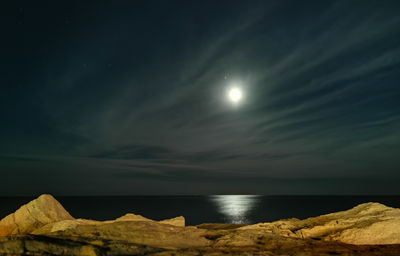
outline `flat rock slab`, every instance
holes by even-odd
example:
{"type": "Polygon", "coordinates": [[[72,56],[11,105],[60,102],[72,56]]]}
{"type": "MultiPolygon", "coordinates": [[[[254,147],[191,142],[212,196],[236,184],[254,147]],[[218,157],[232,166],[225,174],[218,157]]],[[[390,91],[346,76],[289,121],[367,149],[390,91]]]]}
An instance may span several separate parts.
{"type": "Polygon", "coordinates": [[[214,247],[210,246],[194,248],[168,249],[155,247],[115,240],[97,239],[93,239],[78,237],[65,238],[61,237],[30,235],[9,236],[0,238],[0,250],[2,256],[29,255],[41,256],[54,255],[87,256],[115,256],[120,255],[173,256],[225,256],[229,255],[236,256],[281,256],[285,255],[308,256],[330,256],[334,255],[351,256],[398,256],[400,251],[400,245],[377,245],[373,246],[359,245],[351,245],[334,242],[317,241],[300,239],[282,238],[277,237],[276,240],[269,238],[270,245],[266,246],[265,245],[238,247],[214,247]]]}
{"type": "Polygon", "coordinates": [[[362,244],[400,244],[400,209],[388,207],[382,204],[376,203],[364,203],[346,211],[338,212],[302,220],[294,219],[282,220],[269,223],[260,223],[239,228],[242,230],[251,230],[261,232],[267,232],[277,234],[287,237],[308,238],[316,238],[327,241],[339,241],[345,243],[361,245],[362,244]]]}

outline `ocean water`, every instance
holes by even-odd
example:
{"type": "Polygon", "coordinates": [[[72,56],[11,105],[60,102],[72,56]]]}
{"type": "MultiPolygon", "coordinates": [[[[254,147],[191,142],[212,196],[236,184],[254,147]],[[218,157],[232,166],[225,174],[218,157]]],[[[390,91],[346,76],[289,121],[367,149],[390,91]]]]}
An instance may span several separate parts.
{"type": "MultiPolygon", "coordinates": [[[[391,207],[400,208],[400,196],[269,196],[247,195],[213,195],[209,196],[111,196],[55,197],[73,217],[80,218],[86,218],[98,220],[114,219],[128,213],[139,214],[151,219],[158,220],[184,215],[187,225],[195,225],[203,223],[238,223],[249,224],[261,222],[266,222],[293,217],[301,219],[349,209],[361,203],[372,202],[378,202],[391,207]]],[[[3,218],[34,198],[30,197],[0,197],[0,218],[3,218]]]]}

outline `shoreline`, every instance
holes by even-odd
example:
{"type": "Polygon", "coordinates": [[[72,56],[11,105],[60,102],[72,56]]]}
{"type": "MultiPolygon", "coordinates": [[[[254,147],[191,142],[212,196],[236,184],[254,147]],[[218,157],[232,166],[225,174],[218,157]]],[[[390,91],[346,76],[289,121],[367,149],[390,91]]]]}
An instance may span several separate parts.
{"type": "Polygon", "coordinates": [[[22,206],[17,211],[0,220],[0,255],[150,255],[154,256],[177,255],[273,255],[386,255],[400,255],[400,209],[388,207],[378,203],[366,203],[345,211],[332,213],[302,220],[294,218],[250,225],[218,223],[206,223],[195,226],[186,226],[184,216],[160,221],[155,221],[139,215],[128,213],[114,220],[98,221],[87,219],[77,219],[71,216],[55,198],[50,195],[43,195],[22,206]]]}

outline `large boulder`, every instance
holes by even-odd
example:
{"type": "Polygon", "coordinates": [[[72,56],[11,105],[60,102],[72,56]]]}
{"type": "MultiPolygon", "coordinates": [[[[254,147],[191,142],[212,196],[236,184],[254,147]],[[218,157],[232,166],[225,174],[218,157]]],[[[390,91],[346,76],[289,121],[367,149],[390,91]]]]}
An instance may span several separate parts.
{"type": "Polygon", "coordinates": [[[50,223],[52,223],[67,220],[75,220],[52,195],[45,194],[32,201],[22,206],[15,212],[7,216],[0,221],[0,236],[4,236],[18,234],[27,234],[50,223]]]}
{"type": "MultiPolygon", "coordinates": [[[[83,219],[74,219],[53,196],[46,194],[40,196],[36,199],[22,206],[15,212],[7,216],[0,221],[0,236],[30,234],[43,234],[75,228],[80,225],[98,225],[117,222],[125,222],[129,221],[136,222],[157,222],[142,216],[130,213],[124,215],[114,220],[102,221],[83,219]]],[[[175,218],[160,221],[159,223],[182,227],[186,226],[184,217],[180,216],[175,218]]]]}
{"type": "Polygon", "coordinates": [[[287,237],[308,238],[319,239],[327,241],[338,241],[353,244],[400,244],[400,209],[393,208],[377,203],[365,203],[357,206],[349,210],[328,214],[303,220],[293,219],[284,220],[268,223],[261,223],[240,228],[242,230],[257,230],[281,235],[287,237]]]}

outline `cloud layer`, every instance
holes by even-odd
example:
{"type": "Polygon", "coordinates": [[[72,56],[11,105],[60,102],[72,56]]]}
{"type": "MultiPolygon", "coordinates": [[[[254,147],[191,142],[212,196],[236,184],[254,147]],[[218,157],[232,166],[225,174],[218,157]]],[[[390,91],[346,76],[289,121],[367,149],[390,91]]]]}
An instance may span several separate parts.
{"type": "Polygon", "coordinates": [[[2,68],[11,70],[2,79],[5,85],[1,98],[3,124],[0,128],[0,171],[7,180],[0,190],[4,194],[24,194],[48,192],[62,194],[196,194],[231,193],[304,194],[398,194],[400,138],[400,30],[399,3],[395,1],[295,1],[213,2],[202,3],[161,2],[139,3],[54,4],[35,7],[26,2],[23,7],[9,6],[19,11],[18,21],[5,44],[12,45],[2,68]],[[240,83],[244,91],[244,102],[235,108],[226,101],[226,89],[232,83],[240,83]]]}

